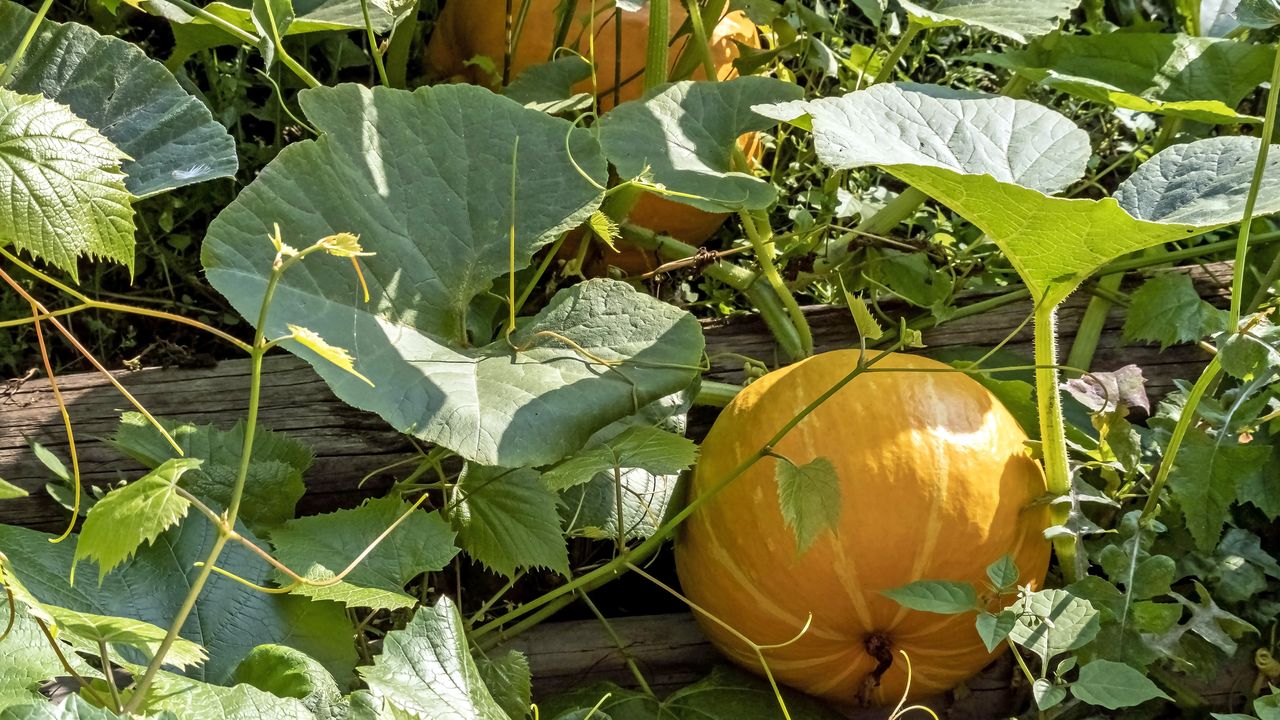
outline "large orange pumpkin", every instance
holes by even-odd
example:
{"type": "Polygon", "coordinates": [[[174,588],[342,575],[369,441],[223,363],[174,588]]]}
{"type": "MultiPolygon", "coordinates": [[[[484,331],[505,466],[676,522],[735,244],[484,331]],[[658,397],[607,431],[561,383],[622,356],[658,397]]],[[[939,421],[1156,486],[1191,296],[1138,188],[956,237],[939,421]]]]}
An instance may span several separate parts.
{"type": "MultiPolygon", "coordinates": [[[[812,625],[795,643],[764,652],[770,669],[779,680],[807,692],[840,702],[876,704],[896,702],[905,689],[906,669],[899,650],[911,657],[911,697],[943,691],[974,675],[991,660],[974,627],[974,614],[943,615],[907,610],[880,593],[919,580],[953,580],[984,586],[987,565],[1010,553],[1021,570],[1021,583],[1043,584],[1051,548],[1043,537],[1049,511],[1032,503],[1046,492],[1042,471],[1023,446],[1028,437],[996,397],[972,379],[934,360],[894,353],[874,364],[875,371],[855,378],[796,426],[773,450],[799,466],[822,456],[833,464],[841,482],[839,526],[823,533],[802,554],[780,511],[773,458],[764,458],[694,513],[677,537],[676,560],[681,584],[691,600],[759,645],[782,643],[798,634],[812,613],[812,625]],[[883,372],[897,367],[918,372],[883,372]]],[[[845,350],[820,354],[767,375],[746,387],[722,413],[706,438],[691,487],[691,498],[705,492],[771,438],[783,425],[856,366],[859,351],[845,350]]],[[[699,615],[700,623],[715,645],[736,662],[759,671],[755,652],[720,626],[699,615]]]]}
{"type": "MultiPolygon", "coordinates": [[[[439,80],[452,79],[495,87],[493,75],[465,62],[478,55],[488,56],[501,73],[506,47],[506,0],[449,0],[441,12],[428,45],[426,56],[428,75],[439,80]]],[[[642,96],[648,29],[648,6],[637,12],[622,12],[621,54],[615,54],[614,4],[609,0],[596,0],[594,24],[596,69],[601,113],[613,107],[615,67],[623,81],[616,96],[622,103],[642,96]]],[[[701,245],[723,224],[728,215],[706,212],[682,203],[646,193],[628,216],[634,223],[693,245],[701,245]]],[[[508,76],[513,79],[525,68],[548,61],[552,54],[559,0],[528,0],[529,5],[508,76]]],[[[756,27],[743,12],[726,13],[709,33],[709,46],[718,79],[736,77],[733,61],[741,54],[737,42],[750,47],[761,47],[756,27]]],[[[564,45],[587,57],[589,50],[587,28],[591,16],[592,0],[578,0],[575,19],[564,45]]],[[[634,273],[652,269],[659,264],[655,257],[633,249],[618,255],[607,251],[603,261],[634,273]]],[[[672,3],[669,15],[670,33],[674,36],[687,18],[683,5],[672,3]]],[[[750,162],[757,162],[764,148],[753,137],[745,136],[740,144],[750,162]]],[[[673,65],[688,41],[687,34],[673,44],[668,54],[673,65]]],[[[574,87],[577,92],[590,92],[589,79],[574,87]]],[[[692,77],[706,78],[700,65],[692,77]]],[[[524,0],[513,0],[514,13],[524,0]]]]}

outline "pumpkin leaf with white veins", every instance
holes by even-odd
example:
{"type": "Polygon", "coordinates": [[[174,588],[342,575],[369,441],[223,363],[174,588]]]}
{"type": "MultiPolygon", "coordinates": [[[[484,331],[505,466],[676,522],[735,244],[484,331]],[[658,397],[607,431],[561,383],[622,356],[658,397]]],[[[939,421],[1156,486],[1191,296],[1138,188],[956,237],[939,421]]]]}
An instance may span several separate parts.
{"type": "MultiPolygon", "coordinates": [[[[341,582],[319,586],[303,584],[294,589],[293,593],[319,600],[332,600],[350,607],[393,609],[413,607],[417,600],[403,589],[406,584],[421,573],[442,570],[455,557],[454,533],[438,513],[413,510],[341,582]]],[[[273,532],[270,537],[277,558],[293,571],[310,581],[321,582],[331,581],[411,507],[395,497],[367,500],[361,507],[292,520],[273,532]]],[[[288,583],[289,579],[282,575],[279,582],[288,583]]]]}
{"type": "Polygon", "coordinates": [[[457,530],[459,543],[471,557],[497,573],[511,578],[519,568],[545,567],[568,577],[570,573],[567,548],[557,507],[557,496],[544,485],[538,471],[527,468],[508,469],[468,464],[458,481],[457,490],[461,498],[451,516],[457,530]]]}
{"type": "Polygon", "coordinates": [[[265,329],[270,337],[286,336],[288,323],[304,326],[352,354],[355,368],[377,386],[373,388],[290,341],[282,345],[311,362],[341,400],[377,413],[397,428],[483,464],[517,467],[551,464],[581,447],[596,430],[659,398],[687,387],[695,378],[703,346],[700,327],[691,315],[615,281],[593,280],[559,292],[544,310],[498,341],[468,333],[471,304],[510,269],[513,215],[515,269],[526,268],[536,250],[587,219],[600,203],[606,175],[604,159],[589,132],[476,87],[457,85],[419,88],[416,92],[345,85],[302,91],[299,101],[321,137],[288,146],[212,223],[201,256],[210,281],[246,318],[257,318],[275,252],[268,239],[278,222],[286,242],[296,245],[343,232],[355,233],[371,256],[360,259],[372,300],[364,304],[349,263],[317,256],[285,273],[275,293],[265,329]]]}
{"type": "Polygon", "coordinates": [[[108,493],[89,510],[76,544],[74,563],[87,559],[96,561],[99,568],[99,583],[113,569],[132,556],[143,543],[152,543],[160,534],[180,521],[188,512],[190,501],[177,493],[177,484],[182,475],[202,464],[199,459],[182,458],[168,460],[142,478],[108,493]]]}
{"type": "Polygon", "coordinates": [[[1261,122],[1259,118],[1237,113],[1236,106],[1268,78],[1275,51],[1266,46],[1217,38],[1208,38],[1166,33],[1125,33],[1090,35],[1062,35],[1041,39],[1027,48],[975,55],[973,59],[1012,70],[1045,86],[1082,98],[1131,110],[1161,114],[1207,123],[1261,122]]]}
{"type": "Polygon", "coordinates": [[[360,672],[372,695],[390,705],[396,717],[410,717],[425,720],[510,720],[487,689],[471,657],[466,636],[457,609],[447,597],[441,597],[434,606],[420,608],[404,629],[390,632],[384,639],[382,653],[376,657],[373,666],[360,668],[360,672]]]}
{"type": "Polygon", "coordinates": [[[82,257],[111,260],[126,266],[132,274],[134,259],[133,210],[120,165],[128,157],[104,136],[65,106],[38,95],[24,95],[0,87],[0,184],[8,200],[0,205],[0,245],[11,245],[63,270],[78,281],[77,260],[82,257]]]}
{"type": "MultiPolygon", "coordinates": [[[[10,81],[9,89],[22,93],[40,94],[66,106],[100,132],[126,156],[122,166],[125,187],[133,196],[141,198],[207,180],[234,176],[238,166],[234,140],[201,100],[187,92],[172,74],[130,42],[100,34],[81,24],[44,20],[10,81]]],[[[0,58],[10,58],[34,18],[34,13],[9,0],[0,0],[0,58]]]]}
{"type": "MultiPolygon", "coordinates": [[[[1240,221],[1258,149],[1256,139],[1241,137],[1210,138],[1167,148],[1145,163],[1109,197],[1099,200],[1050,197],[1080,175],[1090,154],[1086,135],[1060,114],[1031,102],[918,85],[880,85],[839,98],[785,104],[756,110],[781,119],[812,123],[819,159],[837,169],[875,165],[940,201],[986,232],[1004,252],[1032,294],[1048,305],[1057,305],[1101,266],[1120,256],[1177,239],[1191,237],[1240,221]]],[[[1273,154],[1263,175],[1255,211],[1258,216],[1280,211],[1280,158],[1273,154]]]]}
{"type": "Polygon", "coordinates": [[[684,81],[657,88],[641,100],[620,104],[599,120],[600,141],[609,160],[623,178],[639,177],[647,172],[652,181],[680,194],[663,197],[710,212],[766,208],[776,200],[776,191],[769,182],[746,173],[733,171],[733,156],[740,134],[771,128],[776,122],[751,110],[754,105],[783,102],[800,98],[804,91],[795,84],[767,77],[742,77],[727,81],[684,81]]]}
{"type": "Polygon", "coordinates": [[[915,23],[927,28],[965,25],[984,29],[1023,43],[1034,37],[1051,32],[1057,28],[1061,19],[1066,17],[1081,3],[1077,0],[899,0],[899,4],[915,23]]]}

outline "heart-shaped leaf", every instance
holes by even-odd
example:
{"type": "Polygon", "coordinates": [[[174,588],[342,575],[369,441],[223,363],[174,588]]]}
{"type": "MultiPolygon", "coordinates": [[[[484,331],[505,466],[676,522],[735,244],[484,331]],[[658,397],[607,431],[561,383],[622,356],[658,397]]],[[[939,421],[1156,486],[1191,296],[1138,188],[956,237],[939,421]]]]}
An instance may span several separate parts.
{"type": "Polygon", "coordinates": [[[1080,4],[1079,0],[899,0],[899,4],[914,22],[927,28],[965,25],[984,29],[1024,43],[1030,38],[1051,32],[1058,27],[1061,18],[1066,18],[1080,4]]]}
{"type": "Polygon", "coordinates": [[[740,134],[769,128],[776,122],[751,110],[754,105],[784,102],[802,97],[804,91],[797,85],[766,77],[744,77],[726,81],[683,81],[653,90],[646,98],[621,104],[605,115],[599,122],[600,141],[609,159],[623,178],[633,178],[648,172],[654,182],[681,194],[666,197],[711,212],[766,208],[774,202],[777,193],[770,183],[747,173],[734,171],[733,156],[740,134]]]}
{"type": "Polygon", "coordinates": [[[578,449],[597,429],[691,383],[703,349],[700,327],[690,315],[614,281],[594,280],[560,292],[542,312],[499,340],[468,331],[471,304],[507,272],[514,252],[516,269],[526,267],[535,250],[586,219],[600,202],[606,165],[590,133],[476,87],[456,85],[405,91],[344,86],[302,92],[300,102],[322,137],[289,146],[212,224],[202,252],[209,279],[246,318],[257,318],[275,251],[267,238],[278,222],[288,243],[301,246],[340,232],[356,233],[372,256],[359,259],[373,300],[363,303],[351,264],[319,255],[285,274],[275,293],[265,331],[272,337],[286,336],[289,323],[304,326],[354,355],[356,367],[375,387],[322,361],[294,342],[285,346],[312,362],[341,399],[360,408],[376,412],[396,427],[482,463],[510,467],[551,463],[578,449]]]}
{"type": "Polygon", "coordinates": [[[0,187],[5,187],[6,201],[0,205],[0,245],[11,245],[66,271],[77,279],[77,260],[81,257],[108,259],[133,268],[134,238],[133,212],[119,164],[127,157],[114,144],[65,106],[39,95],[24,95],[0,87],[0,187]]]}
{"type": "MultiPolygon", "coordinates": [[[[235,175],[238,163],[233,139],[213,117],[205,104],[184,90],[171,73],[132,43],[98,33],[77,23],[58,24],[45,20],[32,41],[8,88],[14,91],[42,95],[70,107],[74,113],[103,134],[127,157],[122,166],[128,191],[139,198],[206,180],[235,175]]],[[[10,0],[0,0],[0,57],[10,57],[35,15],[10,0]]]]}
{"type": "Polygon", "coordinates": [[[1064,91],[1077,97],[1132,110],[1168,115],[1206,123],[1258,122],[1262,119],[1238,113],[1235,107],[1268,78],[1275,51],[1267,46],[1230,40],[1165,33],[1110,33],[1094,35],[1067,35],[1044,38],[1024,49],[1011,49],[999,54],[986,53],[973,56],[978,60],[1009,69],[1053,89],[1064,91]]]}
{"type": "MultiPolygon", "coordinates": [[[[1212,138],[1167,148],[1142,166],[1109,197],[1100,200],[1051,197],[1056,185],[1076,178],[1090,155],[1086,138],[1067,118],[1034,103],[997,96],[966,94],[944,88],[908,85],[881,85],[842,97],[756,109],[778,118],[812,123],[820,160],[839,169],[876,165],[937,199],[982,229],[1000,246],[1035,298],[1056,306],[1097,269],[1120,256],[1180,238],[1195,236],[1240,221],[1258,148],[1256,139],[1241,137],[1212,138]]],[[[1255,211],[1259,215],[1280,211],[1280,160],[1272,157],[1264,174],[1255,211]]]]}

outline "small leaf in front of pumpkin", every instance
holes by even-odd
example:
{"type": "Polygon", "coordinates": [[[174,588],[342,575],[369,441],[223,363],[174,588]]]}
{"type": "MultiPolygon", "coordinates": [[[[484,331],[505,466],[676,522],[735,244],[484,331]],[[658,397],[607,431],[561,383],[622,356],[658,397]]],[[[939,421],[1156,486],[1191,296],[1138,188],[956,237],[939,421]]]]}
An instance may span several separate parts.
{"type": "Polygon", "coordinates": [[[330,363],[356,377],[373,387],[374,383],[354,368],[354,360],[346,349],[331,345],[316,332],[290,323],[287,328],[291,331],[290,339],[299,343],[330,363]]]}
{"type": "Polygon", "coordinates": [[[833,465],[827,458],[819,457],[804,465],[797,466],[789,460],[779,456],[776,468],[779,502],[785,522],[795,533],[798,553],[805,553],[822,531],[828,529],[835,533],[839,521],[841,505],[841,493],[838,476],[833,465]]]}
{"type": "Polygon", "coordinates": [[[1006,554],[986,568],[987,575],[995,589],[999,591],[1004,591],[1015,587],[1020,577],[1020,572],[1012,556],[1006,554]]]}
{"type": "Polygon", "coordinates": [[[1085,645],[1097,635],[1100,624],[1098,612],[1088,600],[1065,589],[1049,589],[1028,594],[1018,600],[1010,609],[1018,618],[1009,636],[1013,642],[1034,652],[1046,663],[1053,657],[1085,645]]]}
{"type": "Polygon", "coordinates": [[[849,308],[859,335],[862,339],[871,341],[878,340],[883,336],[883,330],[879,323],[871,312],[864,297],[860,294],[851,293],[846,287],[843,276],[837,276],[847,305],[849,308]]]}
{"type": "Polygon", "coordinates": [[[1071,686],[1072,695],[1085,703],[1113,710],[1135,706],[1156,698],[1171,699],[1142,672],[1126,664],[1102,659],[1097,659],[1081,667],[1078,678],[1071,686]]]}
{"type": "Polygon", "coordinates": [[[881,593],[908,609],[943,614],[958,614],[982,609],[976,590],[968,583],[946,581],[920,580],[894,589],[881,591],[881,593]]]}
{"type": "Polygon", "coordinates": [[[1032,687],[1032,693],[1038,709],[1042,711],[1047,710],[1057,705],[1066,698],[1067,692],[1066,687],[1056,684],[1045,678],[1041,678],[1036,680],[1032,687]]]}
{"type": "Polygon", "coordinates": [[[1004,610],[998,613],[982,612],[977,616],[976,628],[984,644],[989,652],[994,652],[999,645],[1005,641],[1017,620],[1016,616],[1010,610],[1004,610]]]}

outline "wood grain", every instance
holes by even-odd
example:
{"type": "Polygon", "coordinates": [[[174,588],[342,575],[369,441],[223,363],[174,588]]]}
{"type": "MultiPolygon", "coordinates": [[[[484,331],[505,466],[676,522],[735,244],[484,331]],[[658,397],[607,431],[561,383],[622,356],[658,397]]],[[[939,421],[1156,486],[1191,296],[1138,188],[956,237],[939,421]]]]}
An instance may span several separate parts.
{"type": "MultiPolygon", "coordinates": [[[[351,506],[386,486],[375,479],[361,488],[356,487],[365,474],[409,455],[413,450],[407,439],[373,415],[353,409],[337,399],[304,361],[284,353],[266,359],[260,420],[263,426],[288,433],[315,449],[316,462],[307,476],[308,491],[299,511],[309,513],[351,506]]],[[[68,459],[66,435],[46,379],[0,384],[0,477],[32,491],[28,498],[0,503],[0,522],[51,530],[65,522],[65,513],[43,492],[50,475],[32,456],[26,442],[38,441],[68,459]]],[[[154,415],[227,427],[246,415],[249,361],[233,359],[210,369],[149,369],[113,373],[154,415]]],[[[115,452],[100,439],[113,432],[121,412],[130,409],[126,401],[96,373],[62,375],[60,382],[76,431],[83,479],[93,485],[136,477],[140,467],[115,452]]],[[[1195,378],[1207,357],[1195,346],[1178,346],[1162,351],[1153,346],[1124,344],[1121,340],[1122,313],[1112,311],[1092,368],[1107,371],[1134,362],[1145,369],[1153,396],[1168,392],[1175,379],[1195,378]]],[[[748,317],[704,324],[709,352],[714,361],[709,379],[731,382],[742,381],[742,361],[723,357],[726,352],[758,358],[773,366],[780,363],[778,347],[759,319],[748,317]]],[[[923,332],[928,352],[968,346],[991,347],[1025,321],[1031,309],[1029,301],[1020,301],[967,318],[954,320],[923,332]]],[[[819,352],[854,345],[856,333],[847,309],[838,307],[806,308],[819,352]]],[[[1220,304],[1231,277],[1229,263],[1189,269],[1202,295],[1220,304]]],[[[1079,324],[1087,299],[1078,295],[1062,307],[1059,321],[1064,353],[1079,324]]],[[[1031,357],[1031,328],[1025,326],[1006,347],[1009,351],[1031,357]]],[[[704,434],[715,413],[703,410],[691,417],[691,434],[704,434]]]]}

